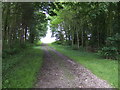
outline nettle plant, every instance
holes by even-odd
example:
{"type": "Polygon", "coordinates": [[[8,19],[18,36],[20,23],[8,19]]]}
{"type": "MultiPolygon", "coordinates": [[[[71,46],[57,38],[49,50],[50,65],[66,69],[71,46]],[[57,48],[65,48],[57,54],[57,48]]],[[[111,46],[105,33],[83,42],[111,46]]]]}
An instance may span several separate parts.
{"type": "Polygon", "coordinates": [[[98,53],[102,56],[107,59],[113,59],[117,60],[120,53],[120,34],[116,33],[118,34],[113,35],[115,36],[109,37],[106,39],[106,46],[101,49],[98,53]]]}

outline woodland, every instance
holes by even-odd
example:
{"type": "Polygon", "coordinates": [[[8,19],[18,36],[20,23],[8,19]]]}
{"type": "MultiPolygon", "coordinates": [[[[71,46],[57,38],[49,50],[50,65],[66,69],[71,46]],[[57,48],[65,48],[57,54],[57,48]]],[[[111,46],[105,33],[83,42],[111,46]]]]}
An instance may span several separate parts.
{"type": "Polygon", "coordinates": [[[62,44],[69,45],[76,49],[83,47],[87,49],[92,51],[96,51],[101,49],[100,53],[106,58],[115,59],[117,59],[117,57],[113,57],[117,55],[118,55],[120,47],[120,34],[119,36],[120,30],[120,20],[119,22],[120,14],[120,3],[96,3],[79,3],[81,2],[75,3],[70,2],[62,3],[57,2],[55,3],[48,3],[42,2],[44,3],[3,3],[3,35],[3,53],[7,51],[6,50],[10,51],[11,54],[19,48],[23,48],[29,43],[34,43],[38,41],[41,37],[45,36],[47,29],[47,20],[50,20],[51,25],[51,29],[53,34],[52,36],[55,36],[57,41],[56,43],[62,44]],[[49,13],[49,17],[46,17],[45,13],[49,13]]]}
{"type": "MultiPolygon", "coordinates": [[[[111,83],[115,82],[113,86],[117,87],[116,83],[117,81],[116,79],[110,80],[111,77],[118,77],[112,75],[114,71],[112,65],[119,65],[112,62],[118,63],[117,62],[120,58],[120,2],[65,2],[6,2],[2,3],[2,54],[3,66],[2,64],[4,78],[3,76],[3,86],[4,88],[11,87],[28,87],[26,88],[32,87],[33,83],[31,82],[35,81],[36,74],[34,73],[38,72],[39,67],[41,67],[44,60],[43,57],[44,52],[41,49],[42,45],[41,38],[46,36],[48,28],[48,20],[50,23],[50,29],[52,33],[51,37],[55,37],[56,41],[51,44],[47,44],[52,47],[56,47],[58,51],[62,52],[70,57],[71,57],[73,49],[74,51],[73,55],[76,53],[77,54],[79,58],[76,60],[80,59],[79,55],[82,55],[83,50],[90,53],[91,54],[88,56],[83,56],[89,58],[89,56],[95,53],[98,57],[102,58],[101,62],[104,61],[104,65],[109,68],[110,66],[111,71],[111,75],[112,76],[107,80],[111,83]],[[20,78],[19,74],[22,73],[25,75],[30,77],[29,79],[24,77],[24,79],[20,78]],[[18,70],[18,67],[22,67],[23,66],[23,72],[18,70]],[[71,49],[69,50],[64,48],[68,47],[71,49]],[[34,69],[29,66],[35,66],[34,69]],[[17,78],[16,80],[14,76],[18,77],[17,78]],[[109,62],[106,66],[105,62],[106,63],[109,62]],[[17,79],[21,79],[19,80],[17,82],[17,79]],[[26,82],[27,79],[29,83],[26,82]],[[24,71],[25,68],[27,71],[24,71]],[[38,47],[39,45],[39,49],[38,51],[38,47]],[[66,54],[65,52],[64,50],[66,50],[66,54]],[[34,46],[34,51],[33,49],[34,46]]],[[[90,61],[91,60],[85,61],[83,58],[82,60],[83,63],[89,67],[90,62],[95,63],[100,61],[96,61],[98,60],[90,61]]],[[[102,67],[97,67],[104,71],[104,66],[101,66],[102,67]]],[[[105,76],[109,76],[110,74],[108,75],[106,72],[105,76]]],[[[114,73],[117,75],[117,71],[114,73]]],[[[109,71],[110,70],[106,70],[105,72],[109,71]]],[[[94,68],[93,72],[96,69],[94,68]]],[[[100,64],[102,65],[102,63],[98,63],[100,64]]],[[[77,56],[74,56],[75,57],[77,58],[77,56]]],[[[94,64],[93,66],[90,67],[94,67],[94,64]]]]}

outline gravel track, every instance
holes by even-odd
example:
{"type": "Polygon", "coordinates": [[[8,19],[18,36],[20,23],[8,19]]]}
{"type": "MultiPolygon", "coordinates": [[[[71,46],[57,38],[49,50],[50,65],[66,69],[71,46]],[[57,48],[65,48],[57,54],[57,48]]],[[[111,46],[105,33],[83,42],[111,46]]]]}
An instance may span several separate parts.
{"type": "Polygon", "coordinates": [[[52,48],[46,45],[43,45],[41,46],[43,51],[44,51],[44,60],[43,65],[41,69],[39,75],[38,73],[38,78],[36,84],[35,83],[35,88],[112,88],[106,81],[101,79],[93,74],[90,70],[87,69],[83,66],[82,65],[75,62],[69,58],[58,52],[52,48]]]}

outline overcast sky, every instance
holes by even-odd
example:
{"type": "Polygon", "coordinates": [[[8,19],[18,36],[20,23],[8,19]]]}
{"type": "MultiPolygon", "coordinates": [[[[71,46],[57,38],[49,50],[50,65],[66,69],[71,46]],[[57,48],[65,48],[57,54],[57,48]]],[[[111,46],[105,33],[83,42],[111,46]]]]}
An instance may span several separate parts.
{"type": "Polygon", "coordinates": [[[50,29],[50,25],[49,27],[50,23],[50,21],[48,21],[48,28],[46,36],[47,37],[41,38],[41,41],[44,43],[51,43],[55,41],[55,37],[51,37],[52,33],[50,29]]]}

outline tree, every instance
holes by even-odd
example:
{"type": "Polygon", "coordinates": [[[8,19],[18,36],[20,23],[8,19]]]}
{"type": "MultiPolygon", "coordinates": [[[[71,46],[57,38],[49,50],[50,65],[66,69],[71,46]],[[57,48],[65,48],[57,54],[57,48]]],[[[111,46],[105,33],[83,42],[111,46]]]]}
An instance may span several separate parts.
{"type": "MultiPolygon", "coordinates": [[[[38,3],[38,4],[30,2],[21,2],[23,3],[19,2],[20,3],[16,2],[13,3],[9,2],[10,3],[6,2],[8,3],[3,3],[3,13],[2,13],[4,17],[3,16],[2,22],[3,20],[3,51],[9,50],[10,52],[14,50],[16,48],[21,48],[25,47],[25,44],[28,43],[34,43],[34,41],[39,39],[41,37],[45,35],[47,30],[47,21],[45,13],[43,11],[47,10],[45,6],[44,9],[42,3],[38,3]]],[[[44,3],[44,5],[46,4],[48,3],[44,3]]]]}
{"type": "MultiPolygon", "coordinates": [[[[90,47],[93,49],[98,49],[102,47],[106,44],[106,39],[107,37],[115,35],[117,33],[119,33],[119,27],[118,20],[119,16],[118,12],[119,8],[119,3],[95,3],[89,3],[71,2],[64,2],[66,3],[62,3],[58,4],[61,5],[62,9],[56,8],[55,8],[51,11],[54,12],[54,16],[51,15],[50,17],[51,21],[51,27],[55,29],[51,30],[53,31],[53,34],[57,34],[57,35],[54,35],[58,38],[62,32],[63,34],[64,32],[63,38],[64,42],[63,43],[71,42],[70,45],[75,46],[73,45],[77,45],[77,48],[81,47],[79,46],[86,47],[84,48],[90,47]],[[59,35],[58,36],[58,31],[59,32],[61,32],[59,35]]],[[[55,3],[54,3],[55,5],[57,4],[55,3]]]]}

